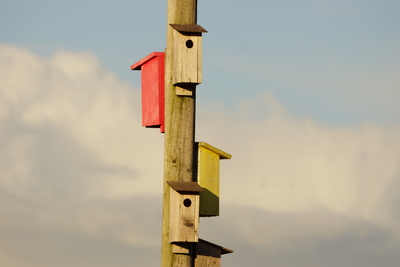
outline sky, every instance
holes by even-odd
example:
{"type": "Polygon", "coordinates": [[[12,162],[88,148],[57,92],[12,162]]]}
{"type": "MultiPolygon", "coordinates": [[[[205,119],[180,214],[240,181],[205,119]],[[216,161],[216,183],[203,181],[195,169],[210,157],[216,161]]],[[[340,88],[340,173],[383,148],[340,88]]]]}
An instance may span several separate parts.
{"type": "MultiPolygon", "coordinates": [[[[200,218],[199,237],[236,251],[222,257],[222,266],[320,267],[354,267],[397,266],[400,261],[400,107],[400,18],[398,14],[400,2],[392,0],[336,0],[226,1],[198,0],[198,23],[209,31],[203,35],[203,83],[197,87],[197,111],[196,140],[206,142],[231,154],[233,159],[221,161],[221,205],[219,218],[200,218]]],[[[140,73],[130,70],[130,65],[154,51],[164,51],[167,1],[102,1],[22,1],[1,0],[0,21],[0,206],[0,266],[23,267],[159,266],[161,256],[161,201],[163,166],[163,136],[158,129],[141,128],[140,73]]]]}

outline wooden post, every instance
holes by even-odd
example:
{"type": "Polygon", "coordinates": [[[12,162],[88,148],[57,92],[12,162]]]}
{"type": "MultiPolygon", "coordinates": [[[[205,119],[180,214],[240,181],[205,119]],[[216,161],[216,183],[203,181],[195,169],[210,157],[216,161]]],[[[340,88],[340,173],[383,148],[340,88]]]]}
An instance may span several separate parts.
{"type": "Polygon", "coordinates": [[[167,44],[165,56],[165,122],[164,157],[164,174],[163,207],[162,230],[162,267],[192,267],[194,263],[194,259],[193,255],[181,254],[174,254],[172,251],[172,246],[169,241],[170,221],[170,190],[167,181],[175,181],[192,182],[194,175],[194,162],[195,158],[194,154],[195,116],[195,105],[196,85],[184,86],[174,86],[172,79],[172,62],[174,54],[173,43],[173,29],[169,24],[179,24],[194,25],[197,21],[197,0],[168,0],[167,23],[167,44]],[[179,96],[175,94],[177,90],[192,92],[187,96],[179,96]]]}

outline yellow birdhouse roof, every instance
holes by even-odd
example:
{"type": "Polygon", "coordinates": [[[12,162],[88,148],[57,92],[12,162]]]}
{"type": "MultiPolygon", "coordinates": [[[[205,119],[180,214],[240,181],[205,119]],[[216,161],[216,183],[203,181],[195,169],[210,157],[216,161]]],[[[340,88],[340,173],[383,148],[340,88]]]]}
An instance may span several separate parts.
{"type": "Polygon", "coordinates": [[[201,147],[205,148],[219,155],[220,155],[220,159],[231,159],[232,156],[230,154],[223,151],[205,142],[198,142],[198,146],[201,147]]]}

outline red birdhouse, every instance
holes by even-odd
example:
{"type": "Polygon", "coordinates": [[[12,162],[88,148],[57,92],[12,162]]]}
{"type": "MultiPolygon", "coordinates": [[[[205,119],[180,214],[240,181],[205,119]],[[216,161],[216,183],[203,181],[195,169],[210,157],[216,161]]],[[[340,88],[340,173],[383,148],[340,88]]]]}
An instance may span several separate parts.
{"type": "Polygon", "coordinates": [[[131,66],[131,70],[141,70],[142,96],[142,126],[154,128],[159,128],[162,133],[164,132],[164,52],[154,52],[131,66]]]}

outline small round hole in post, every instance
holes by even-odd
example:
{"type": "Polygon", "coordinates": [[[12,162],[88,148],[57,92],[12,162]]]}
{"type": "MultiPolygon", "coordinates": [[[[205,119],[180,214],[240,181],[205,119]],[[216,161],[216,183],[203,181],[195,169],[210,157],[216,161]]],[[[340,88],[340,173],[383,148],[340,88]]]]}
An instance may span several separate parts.
{"type": "Polygon", "coordinates": [[[187,40],[185,44],[188,49],[189,47],[189,49],[193,47],[194,45],[193,41],[189,39],[190,40],[187,40]]]}
{"type": "Polygon", "coordinates": [[[183,203],[185,207],[190,207],[192,203],[193,202],[189,199],[188,198],[184,199],[183,203]]]}

